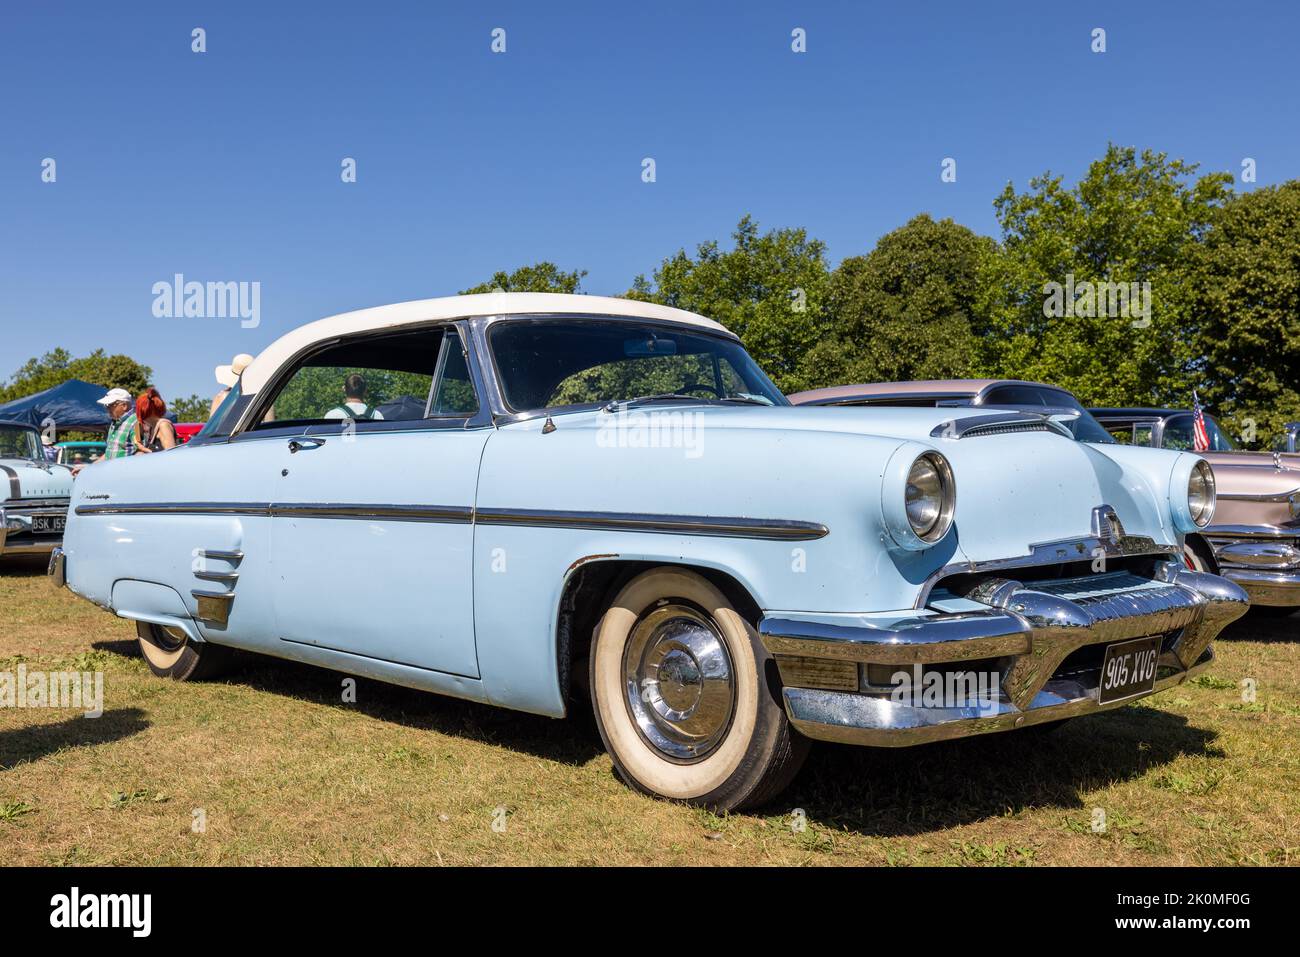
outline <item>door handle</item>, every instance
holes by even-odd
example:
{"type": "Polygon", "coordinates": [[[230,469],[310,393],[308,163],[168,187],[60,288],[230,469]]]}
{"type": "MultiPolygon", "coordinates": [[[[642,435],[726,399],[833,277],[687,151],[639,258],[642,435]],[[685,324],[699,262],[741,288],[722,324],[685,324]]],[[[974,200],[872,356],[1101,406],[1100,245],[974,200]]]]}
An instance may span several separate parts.
{"type": "Polygon", "coordinates": [[[304,436],[291,439],[287,445],[291,454],[301,450],[318,448],[325,443],[325,439],[311,436],[304,436]]]}

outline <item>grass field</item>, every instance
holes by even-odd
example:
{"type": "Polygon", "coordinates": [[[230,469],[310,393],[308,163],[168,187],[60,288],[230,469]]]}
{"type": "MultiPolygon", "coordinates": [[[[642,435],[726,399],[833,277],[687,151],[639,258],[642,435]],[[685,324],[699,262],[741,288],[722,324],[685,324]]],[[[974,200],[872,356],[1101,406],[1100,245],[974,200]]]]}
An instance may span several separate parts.
{"type": "Polygon", "coordinates": [[[1287,619],[1248,615],[1217,642],[1218,661],[1201,679],[1116,712],[1077,720],[1052,735],[1009,734],[892,752],[819,745],[782,801],[759,813],[722,816],[637,796],[617,782],[589,714],[555,721],[358,680],[357,704],[342,703],[342,675],[310,667],[252,657],[223,683],[177,684],[153,678],[137,654],[134,627],[49,584],[40,562],[0,570],[0,670],[103,670],[105,713],[96,720],[53,709],[0,709],[0,864],[531,864],[1274,865],[1300,863],[1300,615],[1287,619]],[[1255,678],[1256,699],[1244,702],[1240,681],[1255,678]]]}

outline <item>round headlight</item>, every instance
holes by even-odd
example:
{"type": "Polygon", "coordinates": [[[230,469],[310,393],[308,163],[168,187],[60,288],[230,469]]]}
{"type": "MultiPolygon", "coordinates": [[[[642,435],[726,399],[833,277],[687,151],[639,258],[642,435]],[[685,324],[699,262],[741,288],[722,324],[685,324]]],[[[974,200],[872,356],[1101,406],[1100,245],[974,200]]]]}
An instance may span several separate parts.
{"type": "Polygon", "coordinates": [[[905,509],[908,522],[916,536],[926,543],[935,543],[942,539],[951,525],[955,501],[955,492],[951,470],[945,458],[937,453],[927,452],[915,459],[910,468],[905,489],[905,509]]]}
{"type": "Polygon", "coordinates": [[[1208,525],[1212,518],[1216,507],[1216,482],[1212,468],[1206,461],[1200,460],[1195,464],[1190,473],[1188,485],[1188,509],[1191,517],[1196,526],[1202,528],[1208,525]]]}

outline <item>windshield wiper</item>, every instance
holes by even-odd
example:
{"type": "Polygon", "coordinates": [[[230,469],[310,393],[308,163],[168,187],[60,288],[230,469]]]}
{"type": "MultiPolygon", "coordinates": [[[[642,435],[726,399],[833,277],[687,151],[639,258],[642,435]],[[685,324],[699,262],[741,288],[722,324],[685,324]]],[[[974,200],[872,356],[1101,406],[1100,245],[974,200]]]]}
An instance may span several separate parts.
{"type": "Polygon", "coordinates": [[[685,401],[701,403],[709,401],[700,397],[679,393],[662,393],[640,396],[625,400],[613,400],[603,407],[603,411],[608,412],[617,411],[621,408],[628,408],[634,405],[663,401],[685,401]]]}
{"type": "Polygon", "coordinates": [[[742,395],[731,395],[723,397],[717,401],[726,402],[765,406],[769,407],[774,405],[771,401],[754,396],[742,395]]]}

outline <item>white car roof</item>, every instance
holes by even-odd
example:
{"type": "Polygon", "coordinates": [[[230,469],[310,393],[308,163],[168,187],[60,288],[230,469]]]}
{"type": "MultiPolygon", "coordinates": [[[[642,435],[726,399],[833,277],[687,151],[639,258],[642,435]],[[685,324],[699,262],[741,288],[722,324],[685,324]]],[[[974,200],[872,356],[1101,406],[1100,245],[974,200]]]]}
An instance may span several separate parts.
{"type": "Polygon", "coordinates": [[[487,293],[418,300],[363,309],[324,318],[297,328],[271,343],[242,373],[241,388],[244,394],[257,393],[285,362],[314,343],[340,336],[435,321],[477,316],[495,316],[517,314],[564,314],[669,321],[735,337],[733,333],[717,322],[684,310],[628,299],[598,296],[544,293],[487,293]]]}

